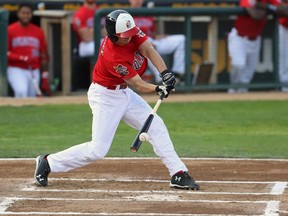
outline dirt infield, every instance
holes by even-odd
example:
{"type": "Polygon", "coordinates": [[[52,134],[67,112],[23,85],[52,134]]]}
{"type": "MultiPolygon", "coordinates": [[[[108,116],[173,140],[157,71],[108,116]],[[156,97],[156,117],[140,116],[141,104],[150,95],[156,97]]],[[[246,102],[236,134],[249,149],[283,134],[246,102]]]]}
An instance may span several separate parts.
{"type": "Polygon", "coordinates": [[[1,178],[0,187],[0,215],[127,215],[141,215],[145,216],[158,215],[173,215],[177,216],[200,215],[263,215],[267,216],[288,215],[288,160],[268,160],[200,159],[183,159],[193,176],[201,185],[201,191],[186,191],[169,188],[169,177],[166,169],[159,159],[139,158],[108,158],[82,168],[66,173],[57,174],[51,173],[49,186],[44,188],[35,185],[33,178],[34,166],[34,160],[12,160],[4,159],[0,160],[0,174],[1,178]]]}
{"type": "MultiPolygon", "coordinates": [[[[220,101],[243,100],[288,100],[288,93],[285,93],[277,91],[271,91],[267,92],[251,92],[243,94],[238,94],[216,93],[196,93],[176,94],[172,94],[165,100],[165,104],[167,102],[185,102],[208,101],[220,101]]],[[[0,106],[12,106],[33,105],[56,104],[87,104],[87,97],[85,93],[75,96],[57,96],[49,97],[35,98],[17,99],[9,97],[0,97],[0,106]]],[[[142,95],[145,100],[150,103],[156,102],[158,97],[157,95],[145,94],[147,95],[142,95]]]]}

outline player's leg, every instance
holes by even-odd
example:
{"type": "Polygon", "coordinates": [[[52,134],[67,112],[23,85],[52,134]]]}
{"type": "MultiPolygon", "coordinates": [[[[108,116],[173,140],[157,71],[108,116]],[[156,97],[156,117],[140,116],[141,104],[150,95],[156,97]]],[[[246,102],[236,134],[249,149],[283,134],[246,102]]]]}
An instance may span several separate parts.
{"type": "Polygon", "coordinates": [[[180,34],[176,34],[178,35],[170,35],[161,39],[157,40],[156,41],[155,45],[156,49],[159,53],[161,55],[173,54],[173,65],[171,69],[174,72],[180,76],[183,76],[185,71],[185,36],[180,34]]]}
{"type": "MultiPolygon", "coordinates": [[[[231,59],[231,64],[232,68],[230,74],[230,83],[233,84],[240,84],[240,76],[243,72],[245,68],[246,60],[245,40],[244,38],[239,36],[236,29],[234,27],[229,34],[228,37],[228,47],[229,55],[231,59]]],[[[236,88],[231,88],[227,91],[230,93],[234,93],[238,91],[238,89],[236,88]]]]}
{"type": "MultiPolygon", "coordinates": [[[[184,164],[179,158],[175,151],[167,129],[162,119],[156,114],[154,118],[148,131],[149,141],[152,145],[155,152],[161,159],[168,169],[171,176],[180,170],[187,171],[187,167],[184,164]]],[[[130,103],[124,116],[123,121],[130,126],[139,130],[143,125],[145,121],[149,115],[151,113],[152,109],[147,102],[143,100],[140,96],[135,93],[131,91],[130,96],[130,103]]]]}
{"type": "Polygon", "coordinates": [[[8,67],[7,70],[7,75],[8,81],[14,93],[14,97],[19,98],[29,97],[28,96],[28,86],[29,80],[28,71],[17,67],[8,67]]]}
{"type": "MultiPolygon", "coordinates": [[[[282,83],[288,84],[288,45],[287,41],[288,35],[288,29],[284,27],[281,25],[279,25],[279,81],[282,83]]],[[[282,87],[281,90],[285,92],[288,92],[288,87],[282,87]]]]}
{"type": "Polygon", "coordinates": [[[79,45],[79,56],[84,57],[89,56],[93,56],[94,54],[94,41],[89,41],[91,42],[80,42],[79,45]]]}
{"type": "MultiPolygon", "coordinates": [[[[260,48],[261,42],[261,38],[259,37],[254,41],[247,41],[246,48],[247,54],[246,65],[244,71],[243,69],[243,73],[240,74],[240,83],[245,84],[249,84],[252,80],[253,76],[255,72],[256,67],[259,61],[260,48]]],[[[244,87],[239,89],[239,92],[242,93],[248,92],[248,89],[244,87]]]]}
{"type": "Polygon", "coordinates": [[[65,172],[75,168],[81,167],[89,164],[99,159],[102,159],[107,153],[110,148],[115,132],[128,104],[127,100],[127,96],[122,90],[116,91],[107,89],[97,84],[91,84],[88,93],[88,98],[90,107],[92,111],[93,116],[92,131],[92,141],[77,145],[65,150],[48,156],[48,161],[50,165],[51,172],[65,172]]]}
{"type": "Polygon", "coordinates": [[[35,84],[34,82],[33,84],[33,79],[35,79],[39,87],[40,83],[40,70],[38,69],[33,69],[35,70],[30,70],[30,71],[27,75],[29,76],[28,91],[28,97],[36,97],[37,95],[37,90],[35,84]]]}

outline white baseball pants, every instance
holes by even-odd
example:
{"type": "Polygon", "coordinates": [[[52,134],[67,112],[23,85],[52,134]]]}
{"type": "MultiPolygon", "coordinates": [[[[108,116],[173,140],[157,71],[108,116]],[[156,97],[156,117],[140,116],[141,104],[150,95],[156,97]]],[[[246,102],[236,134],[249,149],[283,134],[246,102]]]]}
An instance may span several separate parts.
{"type": "Polygon", "coordinates": [[[94,54],[94,41],[89,41],[91,42],[80,42],[79,45],[79,56],[84,57],[93,56],[94,54]]]}
{"type": "MultiPolygon", "coordinates": [[[[234,27],[228,35],[228,49],[231,60],[232,66],[232,70],[230,76],[230,80],[231,84],[249,84],[252,79],[257,65],[259,60],[261,40],[260,36],[254,40],[250,40],[246,37],[239,36],[236,29],[234,27]]],[[[244,92],[248,90],[244,88],[240,88],[239,91],[244,92]]]]}
{"type": "MultiPolygon", "coordinates": [[[[172,71],[176,73],[181,75],[185,73],[185,36],[183,35],[178,34],[176,35],[169,35],[160,39],[154,40],[156,39],[148,38],[155,47],[157,51],[160,55],[168,55],[173,53],[173,64],[171,70],[172,71]]],[[[156,82],[160,82],[161,80],[159,77],[159,72],[155,66],[150,62],[148,65],[149,69],[154,74],[155,80],[156,82]]]]}
{"type": "MultiPolygon", "coordinates": [[[[87,165],[100,159],[103,159],[109,150],[117,128],[121,119],[130,126],[138,130],[140,130],[152,110],[152,108],[137,94],[129,88],[116,90],[110,90],[100,85],[92,83],[88,91],[88,101],[93,114],[92,133],[92,141],[74,146],[65,150],[48,156],[48,161],[52,172],[64,172],[87,165]]],[[[171,176],[180,170],[187,171],[187,168],[180,159],[175,151],[167,129],[162,119],[156,114],[148,132],[149,137],[149,141],[152,145],[155,152],[166,166],[168,169],[171,176]]],[[[126,143],[127,147],[127,151],[129,151],[130,145],[126,143]]],[[[120,145],[124,143],[117,143],[120,145]]]]}
{"type": "MultiPolygon", "coordinates": [[[[280,24],[279,27],[279,81],[282,83],[288,84],[288,45],[287,41],[288,37],[288,28],[286,28],[280,24]]],[[[282,87],[282,91],[287,92],[288,92],[288,87],[282,87]]]]}
{"type": "Polygon", "coordinates": [[[37,91],[35,85],[36,84],[32,82],[34,78],[39,86],[40,82],[40,70],[38,69],[31,70],[19,68],[20,67],[8,67],[7,70],[7,75],[8,81],[14,92],[14,97],[19,98],[32,97],[36,97],[37,95],[37,91]]]}

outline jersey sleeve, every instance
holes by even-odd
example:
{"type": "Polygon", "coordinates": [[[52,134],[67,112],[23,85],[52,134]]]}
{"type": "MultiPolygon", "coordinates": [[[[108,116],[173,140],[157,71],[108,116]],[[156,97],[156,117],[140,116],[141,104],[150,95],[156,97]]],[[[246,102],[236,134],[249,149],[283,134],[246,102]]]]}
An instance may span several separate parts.
{"type": "Polygon", "coordinates": [[[133,37],[132,39],[137,49],[142,45],[140,44],[143,44],[147,39],[148,41],[148,38],[146,34],[139,29],[139,30],[138,34],[133,37]]]}
{"type": "Polygon", "coordinates": [[[73,30],[77,32],[78,30],[82,28],[87,27],[86,24],[85,20],[85,16],[80,10],[76,12],[73,17],[72,22],[72,26],[73,30]]]}
{"type": "Polygon", "coordinates": [[[282,1],[280,0],[269,0],[269,3],[277,6],[278,5],[282,4],[282,1]]]}
{"type": "Polygon", "coordinates": [[[238,6],[243,7],[250,8],[254,6],[256,4],[257,0],[240,0],[240,5],[238,6]]]}

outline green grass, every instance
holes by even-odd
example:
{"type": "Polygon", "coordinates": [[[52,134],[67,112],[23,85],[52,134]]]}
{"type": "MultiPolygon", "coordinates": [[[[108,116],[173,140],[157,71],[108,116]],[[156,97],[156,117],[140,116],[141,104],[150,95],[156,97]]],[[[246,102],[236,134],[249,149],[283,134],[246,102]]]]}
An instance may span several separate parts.
{"type": "MultiPolygon", "coordinates": [[[[237,101],[233,102],[162,103],[158,112],[165,122],[178,154],[182,157],[240,157],[263,158],[288,158],[288,101],[237,101]]],[[[90,140],[92,115],[88,105],[44,105],[46,106],[0,107],[0,157],[34,157],[39,154],[46,153],[52,153],[90,140]]],[[[134,154],[129,151],[130,146],[136,135],[137,131],[121,123],[118,129],[111,148],[107,156],[129,157],[136,156],[155,156],[150,144],[144,143],[138,153],[134,154]]]]}

